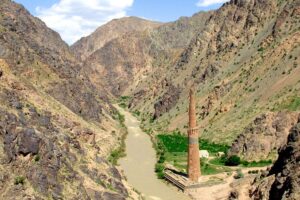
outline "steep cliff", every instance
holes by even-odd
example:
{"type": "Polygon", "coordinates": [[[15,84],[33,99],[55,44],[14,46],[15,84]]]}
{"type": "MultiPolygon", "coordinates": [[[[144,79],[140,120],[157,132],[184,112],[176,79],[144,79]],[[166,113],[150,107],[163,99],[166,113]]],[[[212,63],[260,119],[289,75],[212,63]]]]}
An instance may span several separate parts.
{"type": "Polygon", "coordinates": [[[257,178],[254,184],[251,194],[251,198],[256,200],[261,199],[279,200],[284,199],[291,200],[295,200],[300,198],[300,192],[299,194],[300,184],[300,162],[299,164],[300,156],[300,123],[297,123],[291,130],[289,135],[287,144],[279,151],[279,157],[277,161],[276,161],[266,177],[257,178]]]}

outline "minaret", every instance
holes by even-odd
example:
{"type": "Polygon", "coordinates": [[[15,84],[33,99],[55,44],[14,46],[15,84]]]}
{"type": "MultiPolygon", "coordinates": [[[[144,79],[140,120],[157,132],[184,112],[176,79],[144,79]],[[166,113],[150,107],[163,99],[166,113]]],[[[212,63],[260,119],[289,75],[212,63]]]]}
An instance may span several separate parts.
{"type": "Polygon", "coordinates": [[[194,91],[194,90],[193,86],[190,90],[190,95],[189,116],[189,120],[188,141],[189,142],[188,149],[188,177],[190,181],[194,182],[198,182],[198,180],[201,174],[200,169],[200,168],[199,145],[198,140],[199,139],[198,130],[196,122],[196,103],[194,91]]]}

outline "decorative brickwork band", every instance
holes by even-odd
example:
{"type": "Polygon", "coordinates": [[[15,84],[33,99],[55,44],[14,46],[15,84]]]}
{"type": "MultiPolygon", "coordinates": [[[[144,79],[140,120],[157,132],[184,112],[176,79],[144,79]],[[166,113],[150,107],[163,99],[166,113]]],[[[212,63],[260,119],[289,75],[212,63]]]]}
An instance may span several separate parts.
{"type": "Polygon", "coordinates": [[[189,140],[189,144],[198,144],[198,138],[191,138],[190,136],[189,140]]]}
{"type": "Polygon", "coordinates": [[[200,175],[200,164],[199,149],[199,145],[198,141],[199,137],[198,128],[196,122],[196,104],[194,92],[194,91],[193,87],[190,91],[190,95],[189,116],[189,126],[188,135],[189,139],[188,156],[188,176],[190,181],[194,182],[198,182],[200,175]]]}

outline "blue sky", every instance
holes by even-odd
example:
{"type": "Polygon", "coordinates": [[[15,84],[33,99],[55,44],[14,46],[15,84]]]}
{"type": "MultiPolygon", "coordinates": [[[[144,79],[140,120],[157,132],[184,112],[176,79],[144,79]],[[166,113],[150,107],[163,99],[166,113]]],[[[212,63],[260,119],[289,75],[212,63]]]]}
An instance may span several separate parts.
{"type": "Polygon", "coordinates": [[[41,0],[14,0],[17,2],[22,4],[34,15],[41,19],[51,28],[57,31],[67,43],[71,44],[73,43],[82,37],[88,35],[101,25],[115,18],[120,18],[126,16],[136,16],[152,20],[164,22],[174,21],[175,20],[182,16],[190,16],[202,10],[207,10],[216,9],[229,0],[41,0]]]}

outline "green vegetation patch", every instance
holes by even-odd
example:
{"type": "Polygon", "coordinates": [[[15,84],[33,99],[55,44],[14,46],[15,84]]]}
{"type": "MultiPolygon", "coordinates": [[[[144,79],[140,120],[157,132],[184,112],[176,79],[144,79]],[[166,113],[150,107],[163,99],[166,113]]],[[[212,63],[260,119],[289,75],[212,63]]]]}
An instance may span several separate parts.
{"type": "Polygon", "coordinates": [[[298,96],[296,96],[292,98],[291,99],[289,103],[290,104],[285,105],[285,108],[289,110],[294,111],[300,110],[300,97],[298,96]]]}
{"type": "MultiPolygon", "coordinates": [[[[187,152],[188,148],[188,137],[183,135],[178,134],[168,135],[167,135],[162,134],[157,136],[158,142],[159,143],[165,148],[167,152],[187,152]]],[[[211,153],[223,152],[227,152],[230,147],[224,144],[218,144],[212,143],[207,140],[201,139],[199,139],[199,143],[200,149],[206,150],[211,153]]]]}
{"type": "Polygon", "coordinates": [[[295,111],[299,111],[300,109],[300,96],[292,96],[282,103],[275,108],[275,110],[284,110],[295,111]]]}
{"type": "Polygon", "coordinates": [[[228,157],[224,156],[220,158],[215,158],[209,161],[210,164],[222,166],[234,166],[251,167],[263,167],[271,165],[273,162],[272,160],[268,160],[254,161],[251,162],[243,160],[239,157],[235,155],[228,157]]]}
{"type": "Polygon", "coordinates": [[[25,177],[21,176],[17,176],[16,178],[15,176],[14,184],[16,185],[20,185],[18,184],[24,185],[25,181],[25,177]]]}
{"type": "Polygon", "coordinates": [[[263,167],[271,165],[273,162],[272,160],[262,160],[260,161],[254,161],[250,162],[246,161],[241,161],[242,166],[247,167],[263,167]]]}
{"type": "Polygon", "coordinates": [[[130,100],[131,97],[129,96],[121,96],[120,99],[122,101],[126,101],[130,100]]]}
{"type": "Polygon", "coordinates": [[[208,161],[207,159],[201,159],[200,164],[201,162],[201,173],[204,175],[210,175],[226,172],[230,172],[233,171],[229,168],[224,166],[219,166],[213,165],[209,162],[208,161]]]}
{"type": "Polygon", "coordinates": [[[110,162],[114,165],[118,165],[118,160],[121,158],[126,156],[125,150],[126,150],[125,140],[127,135],[127,130],[125,124],[124,125],[125,120],[125,116],[120,113],[117,111],[113,117],[116,120],[118,120],[121,127],[121,131],[125,132],[122,134],[121,143],[119,147],[113,150],[110,154],[108,158],[109,162],[110,162]]]}
{"type": "Polygon", "coordinates": [[[108,159],[110,163],[111,162],[113,165],[117,165],[118,164],[118,160],[121,158],[126,156],[125,150],[125,146],[124,148],[122,147],[120,147],[112,151],[108,159]]]}
{"type": "MultiPolygon", "coordinates": [[[[167,163],[171,164],[182,172],[185,172],[187,167],[187,163],[188,137],[180,134],[179,132],[175,132],[171,135],[167,135],[163,134],[156,136],[156,148],[157,152],[158,160],[155,170],[157,174],[158,178],[163,178],[163,174],[164,164],[167,163]]],[[[201,162],[201,171],[203,175],[210,175],[215,174],[232,171],[228,167],[224,166],[211,164],[207,159],[201,159],[200,164],[201,162]]],[[[203,140],[199,140],[199,144],[201,148],[207,150],[212,154],[219,152],[227,152],[229,146],[221,144],[212,143],[207,140],[203,140]]]]}
{"type": "Polygon", "coordinates": [[[121,96],[118,101],[118,105],[123,108],[126,109],[124,108],[128,108],[128,105],[131,98],[130,96],[121,96]]]}

